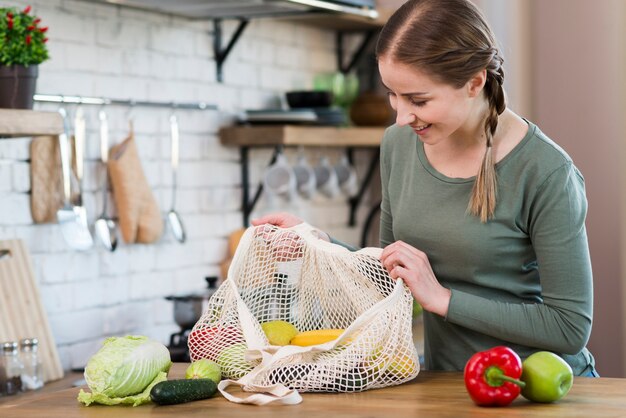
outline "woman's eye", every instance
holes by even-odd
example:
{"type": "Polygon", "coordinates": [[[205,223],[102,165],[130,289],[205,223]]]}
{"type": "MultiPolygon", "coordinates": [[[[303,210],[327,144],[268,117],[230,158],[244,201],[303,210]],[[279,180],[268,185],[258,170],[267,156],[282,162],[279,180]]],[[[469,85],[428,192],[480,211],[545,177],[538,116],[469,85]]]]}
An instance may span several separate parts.
{"type": "Polygon", "coordinates": [[[421,100],[412,100],[411,98],[410,103],[413,105],[418,107],[422,107],[426,105],[427,103],[427,101],[421,100]]]}

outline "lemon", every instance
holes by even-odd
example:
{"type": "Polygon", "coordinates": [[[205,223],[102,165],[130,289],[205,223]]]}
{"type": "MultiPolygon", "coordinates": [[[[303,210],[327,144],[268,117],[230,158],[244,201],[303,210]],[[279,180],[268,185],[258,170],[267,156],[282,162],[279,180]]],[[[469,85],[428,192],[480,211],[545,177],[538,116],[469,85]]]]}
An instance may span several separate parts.
{"type": "Polygon", "coordinates": [[[408,378],[416,371],[417,367],[415,362],[411,356],[405,355],[394,357],[387,367],[386,371],[391,374],[398,377],[403,378],[408,378]]]}
{"type": "Polygon", "coordinates": [[[383,347],[378,347],[366,361],[364,366],[371,368],[375,373],[383,371],[396,377],[403,378],[409,378],[417,369],[417,365],[412,356],[405,354],[397,354],[394,356],[384,353],[383,347]]]}
{"type": "Polygon", "coordinates": [[[270,344],[270,345],[281,346],[288,345],[293,337],[299,333],[296,327],[287,321],[277,320],[262,323],[261,326],[270,344]]]}

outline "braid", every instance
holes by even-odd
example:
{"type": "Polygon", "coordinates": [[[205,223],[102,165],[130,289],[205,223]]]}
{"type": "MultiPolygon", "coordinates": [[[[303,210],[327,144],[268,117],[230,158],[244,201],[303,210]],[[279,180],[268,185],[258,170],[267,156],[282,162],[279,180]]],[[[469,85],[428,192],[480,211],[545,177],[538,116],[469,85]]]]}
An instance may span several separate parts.
{"type": "Polygon", "coordinates": [[[479,217],[483,223],[487,222],[493,216],[495,212],[497,193],[497,181],[495,167],[495,161],[493,153],[493,137],[496,131],[498,122],[498,116],[506,109],[506,102],[502,84],[504,80],[504,72],[502,66],[503,60],[495,50],[494,55],[487,68],[487,80],[485,86],[485,94],[488,100],[489,106],[489,110],[485,122],[486,146],[485,154],[474,184],[468,210],[472,214],[479,217]]]}

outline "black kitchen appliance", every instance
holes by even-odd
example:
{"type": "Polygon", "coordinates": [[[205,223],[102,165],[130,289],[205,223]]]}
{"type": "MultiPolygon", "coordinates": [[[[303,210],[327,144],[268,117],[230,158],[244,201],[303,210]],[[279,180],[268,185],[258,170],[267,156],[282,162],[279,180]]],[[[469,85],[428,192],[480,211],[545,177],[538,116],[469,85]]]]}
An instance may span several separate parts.
{"type": "Polygon", "coordinates": [[[164,299],[174,301],[174,320],[180,326],[181,330],[171,335],[168,347],[172,362],[190,362],[188,346],[188,336],[196,322],[199,320],[207,305],[210,298],[217,289],[217,277],[212,276],[204,278],[207,282],[207,287],[204,292],[185,295],[176,295],[168,296],[164,299]]]}

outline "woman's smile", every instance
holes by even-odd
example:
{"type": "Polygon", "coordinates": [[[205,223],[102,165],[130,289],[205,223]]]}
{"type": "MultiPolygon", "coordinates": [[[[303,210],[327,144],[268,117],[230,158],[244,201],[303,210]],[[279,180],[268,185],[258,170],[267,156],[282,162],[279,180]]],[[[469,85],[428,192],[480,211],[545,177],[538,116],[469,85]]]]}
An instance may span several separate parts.
{"type": "Polygon", "coordinates": [[[411,125],[411,127],[415,133],[419,135],[423,135],[427,133],[432,124],[423,124],[419,125],[411,125]]]}

